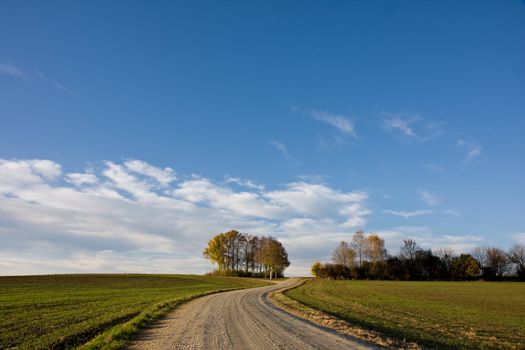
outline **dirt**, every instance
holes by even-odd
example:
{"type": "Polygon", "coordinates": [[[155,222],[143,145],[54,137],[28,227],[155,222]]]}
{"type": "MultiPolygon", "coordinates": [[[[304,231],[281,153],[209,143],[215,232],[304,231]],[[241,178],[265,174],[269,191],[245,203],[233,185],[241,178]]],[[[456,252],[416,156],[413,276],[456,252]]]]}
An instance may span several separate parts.
{"type": "Polygon", "coordinates": [[[293,315],[272,304],[268,299],[268,293],[287,288],[299,282],[297,279],[289,279],[271,286],[227,292],[210,295],[185,303],[151,327],[140,333],[127,348],[136,350],[171,349],[343,349],[374,349],[378,347],[336,332],[293,315]]]}

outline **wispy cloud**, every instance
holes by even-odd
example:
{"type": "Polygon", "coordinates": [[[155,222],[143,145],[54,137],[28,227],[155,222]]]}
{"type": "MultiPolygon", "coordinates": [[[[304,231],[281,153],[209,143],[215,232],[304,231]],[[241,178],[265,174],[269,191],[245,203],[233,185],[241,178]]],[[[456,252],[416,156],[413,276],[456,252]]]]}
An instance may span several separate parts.
{"type": "Polygon", "coordinates": [[[77,92],[71,89],[64,84],[54,79],[47,76],[41,72],[35,69],[35,73],[37,77],[46,82],[55,88],[61,91],[70,95],[77,96],[78,94],[77,92]]]}
{"type": "Polygon", "coordinates": [[[301,180],[306,182],[317,183],[323,183],[329,177],[328,175],[316,174],[305,174],[301,175],[298,175],[297,178],[301,180]]]}
{"type": "Polygon", "coordinates": [[[228,175],[227,174],[224,178],[226,183],[231,183],[244,187],[251,189],[264,190],[265,186],[261,184],[259,184],[254,181],[250,180],[242,179],[238,177],[232,177],[228,175]]]}
{"type": "Polygon", "coordinates": [[[325,123],[334,127],[344,134],[353,138],[358,139],[357,132],[356,134],[354,122],[350,119],[342,115],[337,114],[333,114],[328,112],[317,110],[309,110],[305,112],[315,120],[325,123]]]}
{"type": "Polygon", "coordinates": [[[0,62],[0,75],[5,75],[20,79],[27,79],[30,81],[41,81],[50,86],[67,94],[76,96],[78,93],[71,89],[61,82],[55,79],[48,77],[38,70],[28,71],[20,68],[10,62],[0,62]]]}
{"type": "Polygon", "coordinates": [[[481,160],[482,152],[482,147],[477,142],[473,141],[468,141],[464,139],[459,139],[456,141],[456,145],[461,148],[466,149],[467,153],[465,157],[465,162],[470,163],[475,161],[476,160],[481,160]]]}
{"type": "Polygon", "coordinates": [[[392,210],[386,209],[388,210],[383,210],[384,213],[399,216],[406,218],[414,217],[419,216],[431,214],[434,212],[431,210],[425,210],[405,211],[398,211],[392,210]]]}
{"type": "Polygon", "coordinates": [[[417,119],[413,118],[406,120],[399,117],[392,117],[390,118],[384,119],[384,126],[386,130],[399,132],[401,135],[412,138],[418,138],[418,135],[414,131],[411,126],[417,119]]]}
{"type": "Polygon", "coordinates": [[[433,206],[437,205],[441,203],[445,200],[444,196],[438,194],[432,193],[426,190],[419,190],[417,194],[421,197],[419,198],[428,205],[433,206]]]}
{"type": "Polygon", "coordinates": [[[291,159],[291,156],[290,156],[286,147],[284,143],[274,140],[268,140],[267,142],[271,145],[276,149],[281,152],[284,157],[288,159],[291,159]]]}
{"type": "Polygon", "coordinates": [[[402,139],[409,142],[415,141],[424,142],[434,139],[442,135],[443,131],[438,123],[433,121],[428,121],[416,114],[410,113],[402,113],[394,114],[383,112],[383,128],[388,131],[395,134],[402,139]]]}
{"type": "Polygon", "coordinates": [[[0,74],[22,79],[26,77],[26,74],[20,69],[14,65],[10,62],[0,62],[0,74]]]}

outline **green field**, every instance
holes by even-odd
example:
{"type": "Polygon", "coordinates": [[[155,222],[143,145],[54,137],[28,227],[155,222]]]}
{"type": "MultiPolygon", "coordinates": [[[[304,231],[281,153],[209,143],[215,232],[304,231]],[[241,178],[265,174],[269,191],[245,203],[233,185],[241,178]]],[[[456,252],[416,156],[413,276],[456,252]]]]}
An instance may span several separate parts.
{"type": "Polygon", "coordinates": [[[467,282],[405,282],[383,281],[335,281],[314,279],[297,288],[286,291],[286,295],[304,304],[370,329],[376,330],[390,336],[416,342],[427,347],[443,349],[461,348],[466,349],[525,349],[525,283],[467,282]]]}
{"type": "MultiPolygon", "coordinates": [[[[12,348],[23,349],[65,349],[72,348],[84,343],[103,331],[126,322],[125,326],[117,326],[109,338],[124,338],[153,317],[161,315],[179,303],[190,298],[207,293],[224,290],[258,286],[266,284],[262,281],[229,277],[195,276],[189,275],[51,275],[39,276],[0,277],[0,349],[12,348]]],[[[98,343],[107,343],[102,337],[98,343]]]]}

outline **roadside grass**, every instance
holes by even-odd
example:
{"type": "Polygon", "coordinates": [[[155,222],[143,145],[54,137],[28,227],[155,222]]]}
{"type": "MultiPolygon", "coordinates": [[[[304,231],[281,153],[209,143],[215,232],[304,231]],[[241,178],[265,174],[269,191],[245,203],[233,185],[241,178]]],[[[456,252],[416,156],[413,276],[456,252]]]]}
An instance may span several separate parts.
{"type": "Polygon", "coordinates": [[[71,349],[91,341],[82,348],[89,349],[114,349],[122,346],[129,337],[138,330],[166,313],[182,302],[202,295],[222,291],[266,285],[265,281],[245,278],[185,275],[148,275],[102,274],[100,275],[57,275],[0,277],[0,349],[71,349]]]}
{"type": "Polygon", "coordinates": [[[409,282],[387,281],[336,281],[313,279],[298,287],[287,291],[285,295],[305,305],[322,311],[355,324],[401,340],[417,343],[427,348],[448,349],[525,349],[525,283],[469,282],[409,282]]]}

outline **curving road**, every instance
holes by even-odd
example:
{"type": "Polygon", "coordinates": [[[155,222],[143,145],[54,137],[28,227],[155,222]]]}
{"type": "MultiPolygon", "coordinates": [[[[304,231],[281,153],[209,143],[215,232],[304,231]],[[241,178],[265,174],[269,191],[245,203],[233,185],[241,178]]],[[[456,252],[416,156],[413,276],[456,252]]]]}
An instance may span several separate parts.
{"type": "Polygon", "coordinates": [[[296,283],[297,279],[290,279],[271,286],[233,291],[209,295],[191,301],[182,305],[164,319],[141,333],[127,349],[153,350],[164,349],[290,349],[373,349],[374,347],[335,333],[312,323],[298,318],[276,307],[267,300],[267,294],[272,291],[288,287],[296,283]]]}

